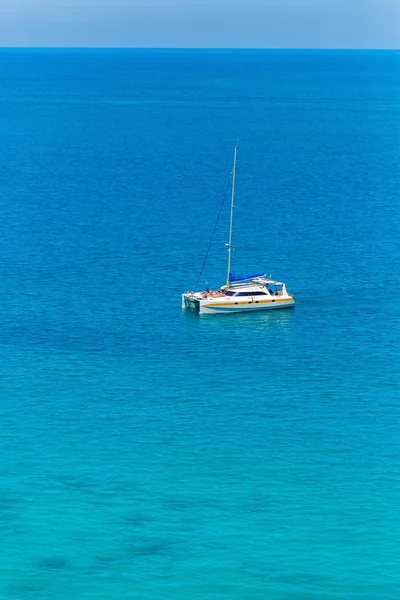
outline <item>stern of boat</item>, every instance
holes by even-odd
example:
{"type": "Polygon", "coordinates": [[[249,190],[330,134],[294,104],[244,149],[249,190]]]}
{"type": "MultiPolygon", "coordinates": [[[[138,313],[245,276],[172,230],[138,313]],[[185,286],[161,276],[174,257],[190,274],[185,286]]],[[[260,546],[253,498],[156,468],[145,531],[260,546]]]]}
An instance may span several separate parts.
{"type": "Polygon", "coordinates": [[[187,294],[182,294],[182,308],[185,309],[192,309],[199,310],[200,308],[200,301],[196,298],[194,294],[186,293],[187,294]]]}

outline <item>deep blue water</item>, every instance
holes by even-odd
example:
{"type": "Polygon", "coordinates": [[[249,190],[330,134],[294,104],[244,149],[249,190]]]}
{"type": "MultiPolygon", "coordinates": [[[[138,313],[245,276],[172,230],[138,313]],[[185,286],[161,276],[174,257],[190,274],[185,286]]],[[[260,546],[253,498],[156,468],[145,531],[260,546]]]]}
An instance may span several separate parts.
{"type": "MultiPolygon", "coordinates": [[[[1,537],[0,598],[23,600],[386,600],[399,598],[400,507],[400,327],[399,282],[400,56],[393,52],[2,50],[0,54],[0,123],[2,156],[0,176],[1,430],[0,527],[1,537]],[[240,138],[233,257],[235,271],[264,271],[287,283],[296,300],[296,309],[261,314],[200,316],[180,310],[180,294],[195,285],[230,173],[235,139],[240,138]]],[[[229,214],[226,204],[200,284],[224,284],[229,214]]]]}

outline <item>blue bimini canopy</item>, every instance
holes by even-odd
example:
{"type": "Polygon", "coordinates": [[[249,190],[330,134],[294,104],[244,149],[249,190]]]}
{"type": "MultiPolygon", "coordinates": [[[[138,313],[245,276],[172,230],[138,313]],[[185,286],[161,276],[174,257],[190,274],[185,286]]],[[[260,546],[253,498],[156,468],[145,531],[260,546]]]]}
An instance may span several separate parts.
{"type": "Polygon", "coordinates": [[[229,280],[231,283],[236,282],[248,280],[252,279],[256,277],[265,276],[265,273],[252,274],[246,275],[236,275],[230,272],[229,276],[229,280]]]}

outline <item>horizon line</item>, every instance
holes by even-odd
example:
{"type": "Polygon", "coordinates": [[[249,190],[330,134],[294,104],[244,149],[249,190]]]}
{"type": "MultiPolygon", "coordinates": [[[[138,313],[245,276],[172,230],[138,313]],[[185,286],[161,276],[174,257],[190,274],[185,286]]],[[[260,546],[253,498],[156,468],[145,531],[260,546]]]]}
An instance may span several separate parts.
{"type": "Polygon", "coordinates": [[[26,46],[22,45],[4,46],[0,46],[0,50],[176,50],[185,51],[190,50],[213,51],[282,51],[349,51],[360,52],[364,51],[369,52],[380,51],[395,52],[399,52],[400,48],[390,47],[369,48],[339,47],[335,48],[329,47],[261,47],[245,47],[247,46],[233,47],[229,46],[223,47],[184,46],[96,46],[26,46]]]}

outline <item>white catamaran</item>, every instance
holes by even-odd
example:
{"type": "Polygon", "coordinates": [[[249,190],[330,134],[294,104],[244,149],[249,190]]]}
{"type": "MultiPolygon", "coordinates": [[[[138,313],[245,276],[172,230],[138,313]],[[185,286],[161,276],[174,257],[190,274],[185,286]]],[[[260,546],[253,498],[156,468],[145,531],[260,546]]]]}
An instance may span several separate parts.
{"type": "Polygon", "coordinates": [[[234,161],[232,175],[232,182],[229,231],[227,280],[225,285],[215,291],[207,290],[196,292],[189,292],[182,294],[182,308],[194,309],[201,313],[217,314],[222,313],[232,313],[293,307],[295,303],[293,297],[288,292],[284,283],[267,278],[266,274],[238,275],[231,273],[233,218],[235,194],[236,166],[238,145],[234,150],[234,161]]]}

